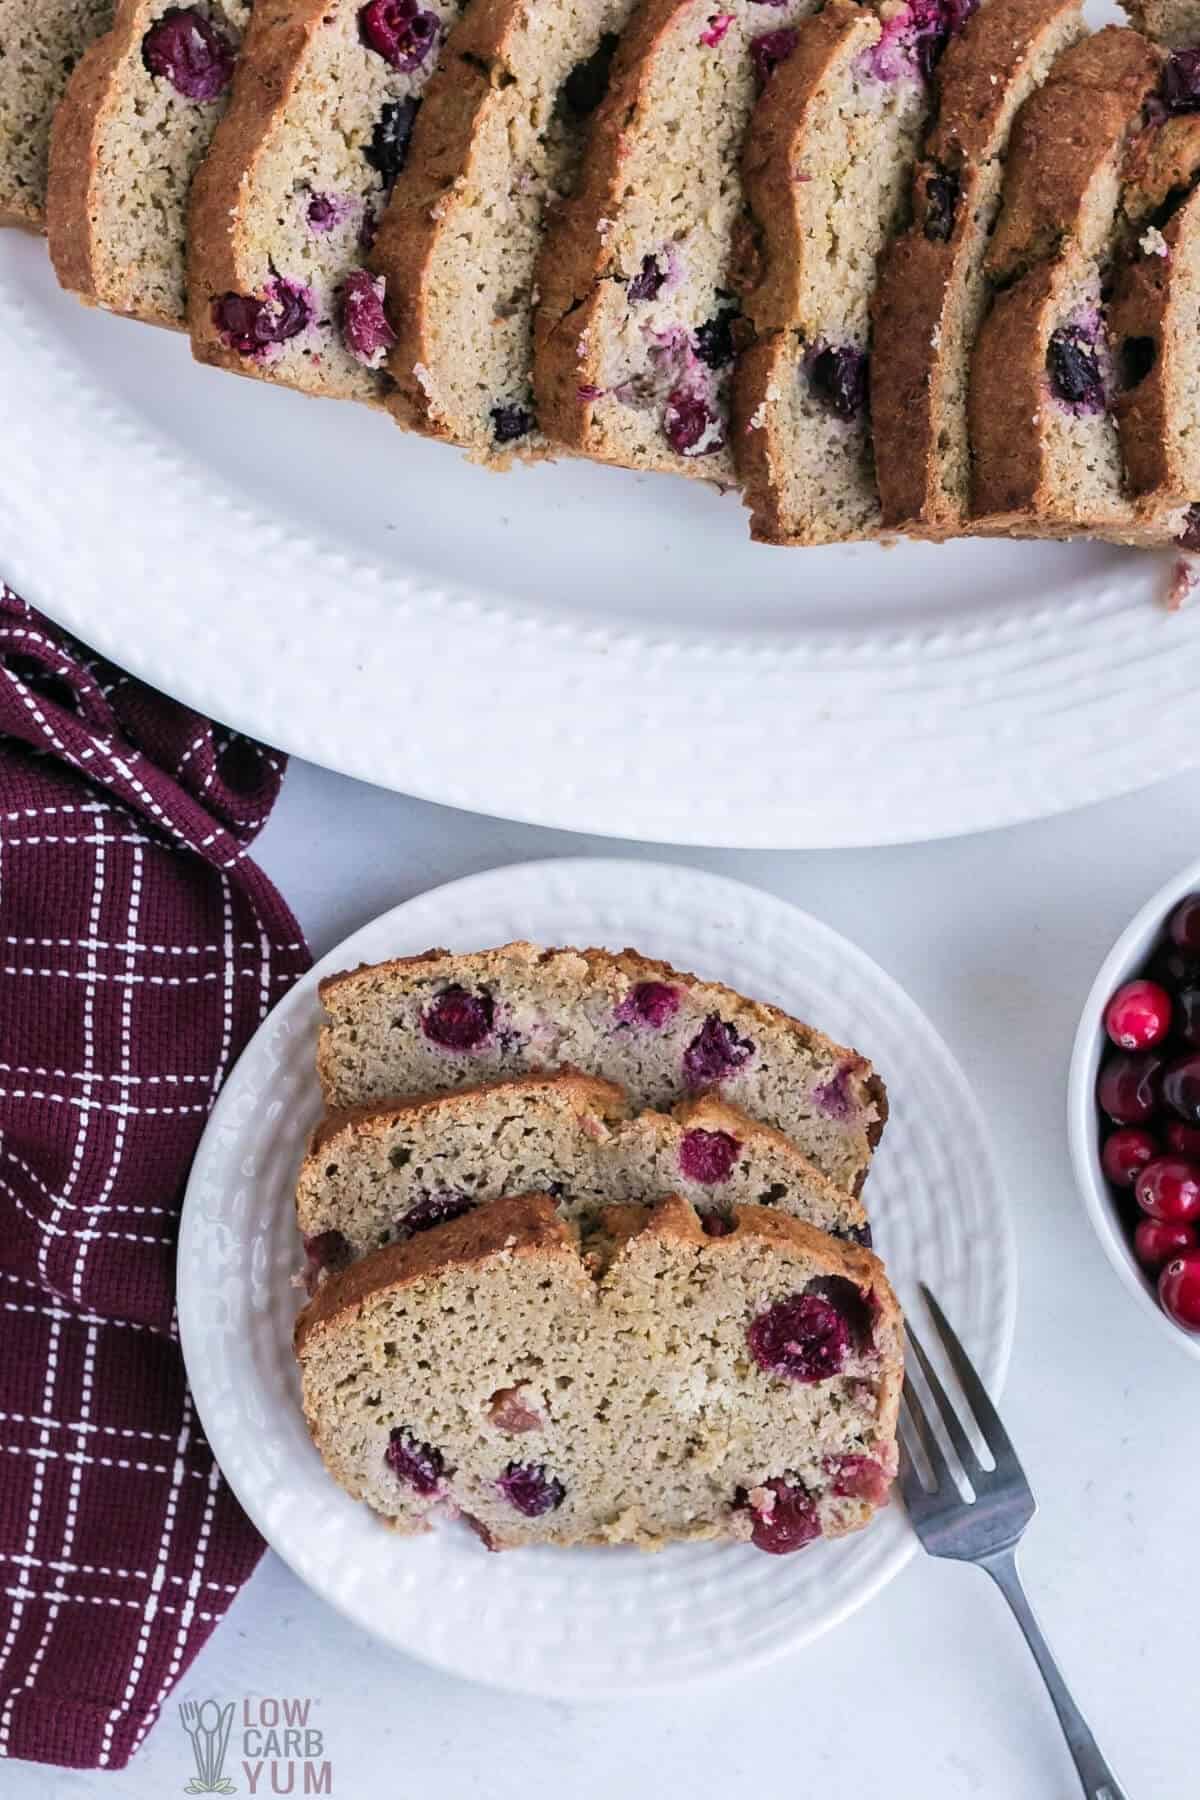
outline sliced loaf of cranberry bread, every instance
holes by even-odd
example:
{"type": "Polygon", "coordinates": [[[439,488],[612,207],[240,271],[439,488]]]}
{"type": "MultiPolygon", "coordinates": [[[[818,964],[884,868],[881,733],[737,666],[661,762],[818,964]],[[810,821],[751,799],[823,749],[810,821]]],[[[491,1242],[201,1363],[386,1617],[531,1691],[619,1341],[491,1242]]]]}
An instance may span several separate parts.
{"type": "Polygon", "coordinates": [[[374,1252],[324,1284],[296,1323],[305,1418],[334,1480],[402,1532],[419,1532],[440,1519],[461,1516],[493,1550],[532,1544],[635,1544],[650,1549],[676,1539],[732,1538],[778,1554],[862,1527],[885,1500],[896,1465],[896,1425],[902,1373],[900,1312],[878,1259],[789,1218],[754,1207],[739,1208],[721,1235],[707,1235],[691,1206],[675,1195],[653,1207],[612,1207],[585,1254],[548,1195],[512,1196],[426,1235],[374,1252]]]}
{"type": "Polygon", "coordinates": [[[943,538],[963,529],[970,510],[970,463],[967,410],[970,351],[989,293],[983,262],[1000,204],[1005,158],[1013,119],[1022,103],[1041,84],[1058,53],[1083,33],[1079,0],[986,0],[947,49],[935,74],[936,115],[914,178],[912,226],[884,253],[872,307],[872,336],[877,349],[871,369],[870,417],[884,528],[943,538]]]}
{"type": "Polygon", "coordinates": [[[714,1089],[745,1112],[785,1133],[829,1177],[857,1193],[886,1119],[886,1090],[866,1059],[778,1010],[629,951],[546,949],[525,942],[463,955],[438,950],[329,977],[320,987],[327,1018],[319,1036],[318,1067],[327,1107],[343,1107],[405,1094],[439,1092],[511,1075],[575,1068],[612,1080],[627,1091],[635,1108],[668,1108],[687,1096],[714,1089]]]}
{"type": "Polygon", "coordinates": [[[632,1118],[623,1090],[598,1078],[569,1073],[523,1077],[450,1093],[329,1114],[314,1133],[297,1182],[297,1216],[308,1258],[309,1285],[371,1250],[429,1229],[514,1192],[549,1191],[563,1217],[587,1228],[607,1203],[646,1202],[677,1190],[702,1214],[727,1217],[736,1204],[762,1204],[860,1244],[870,1243],[862,1202],[821,1174],[790,1140],[710,1093],[679,1105],[670,1116],[649,1111],[632,1118]]]}
{"type": "Polygon", "coordinates": [[[194,186],[190,218],[189,319],[194,354],[203,362],[317,395],[382,405],[391,384],[382,367],[393,336],[386,319],[384,281],[366,269],[367,252],[391,188],[404,163],[422,91],[436,65],[446,30],[460,9],[457,0],[257,0],[230,108],[194,186]]]}
{"type": "Polygon", "coordinates": [[[613,50],[634,0],[474,0],[448,39],[441,67],[429,85],[413,134],[407,168],[398,181],[369,262],[386,283],[389,320],[397,336],[387,364],[397,386],[391,404],[400,422],[467,447],[475,459],[497,463],[546,450],[533,413],[532,378],[535,269],[547,208],[573,189],[591,116],[603,94],[613,50]]]}
{"type": "Polygon", "coordinates": [[[870,536],[879,528],[880,512],[868,425],[869,309],[878,256],[907,216],[913,164],[928,110],[928,78],[951,23],[950,11],[921,5],[889,9],[886,22],[852,0],[835,0],[796,28],[796,46],[769,81],[752,114],[742,159],[743,183],[757,241],[756,278],[743,299],[754,339],[738,360],[733,381],[734,456],[755,539],[778,544],[826,543],[870,536]]]}
{"type": "Polygon", "coordinates": [[[1067,51],[1017,121],[1005,186],[1004,203],[988,258],[989,274],[1004,285],[979,331],[972,358],[970,400],[974,516],[989,529],[1027,533],[1095,532],[1132,541],[1169,542],[1183,526],[1179,510],[1142,508],[1128,495],[1112,405],[1115,387],[1103,289],[1123,238],[1122,176],[1129,148],[1143,128],[1145,108],[1159,85],[1163,54],[1137,31],[1111,26],[1067,51]]]}
{"type": "Polygon", "coordinates": [[[535,321],[535,389],[538,420],[549,437],[577,452],[608,463],[730,481],[734,471],[728,443],[729,390],[739,313],[737,293],[745,247],[737,240],[744,213],[740,168],[742,141],[757,91],[794,44],[793,25],[814,8],[814,0],[645,0],[620,41],[606,98],[596,113],[580,183],[547,230],[538,271],[540,302],[535,321]]]}
{"type": "MultiPolygon", "coordinates": [[[[1123,202],[1129,225],[1125,255],[1118,264],[1108,315],[1109,332],[1118,379],[1115,407],[1126,480],[1131,492],[1145,502],[1192,502],[1183,538],[1189,548],[1200,548],[1200,416],[1200,203],[1200,113],[1172,114],[1141,136],[1127,170],[1123,202]]],[[[1164,72],[1163,95],[1168,107],[1173,101],[1173,56],[1164,72]]]]}
{"type": "Polygon", "coordinates": [[[111,26],[113,0],[0,0],[0,226],[18,226],[37,233],[45,230],[45,206],[51,122],[72,71],[89,45],[111,26]]]}
{"type": "Polygon", "coordinates": [[[165,327],[182,328],[185,308],[185,243],[188,197],[193,177],[227,103],[240,41],[250,13],[249,0],[206,0],[180,8],[160,0],[119,0],[111,29],[87,51],[71,78],[53,123],[47,204],[49,250],[60,282],[86,303],[165,327]]]}

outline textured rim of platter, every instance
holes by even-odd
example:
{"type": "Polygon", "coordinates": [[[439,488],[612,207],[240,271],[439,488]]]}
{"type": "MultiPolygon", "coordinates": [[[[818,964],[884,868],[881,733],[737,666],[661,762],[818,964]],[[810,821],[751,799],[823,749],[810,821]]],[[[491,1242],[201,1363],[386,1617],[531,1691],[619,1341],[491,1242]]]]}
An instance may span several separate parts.
{"type": "Polygon", "coordinates": [[[570,464],[487,477],[446,448],[405,437],[383,420],[193,367],[183,340],[82,310],[54,288],[41,245],[14,231],[0,233],[0,390],[5,394],[5,454],[0,467],[0,571],[29,600],[143,678],[230,724],[319,763],[427,799],[545,825],[665,842],[767,847],[826,847],[926,839],[1038,817],[1139,786],[1200,760],[1191,704],[1200,678],[1200,606],[1169,617],[1162,605],[1170,560],[1093,546],[864,546],[806,552],[747,547],[741,506],[671,481],[570,464]],[[426,512],[440,494],[470,493],[480,546],[456,519],[445,529],[467,546],[472,582],[405,570],[406,533],[389,522],[385,554],[355,555],[352,516],[342,536],[278,504],[253,476],[302,442],[317,457],[332,434],[330,485],[342,482],[353,515],[356,471],[344,468],[350,443],[385,467],[403,525],[405,492],[426,512]],[[694,625],[676,593],[670,617],[653,602],[669,564],[646,553],[609,605],[583,604],[567,579],[525,602],[545,559],[538,547],[556,529],[559,561],[577,541],[579,568],[662,519],[673,572],[698,544],[695,582],[711,581],[694,625]],[[252,461],[241,492],[199,439],[252,461]],[[846,605],[823,598],[827,586],[871,596],[867,612],[840,629],[846,605]],[[796,610],[780,609],[778,587],[795,572],[796,610]],[[911,595],[915,570],[934,610],[925,618],[911,595]],[[505,567],[494,552],[501,525],[514,545],[505,567]],[[753,617],[759,570],[773,598],[753,617]],[[889,605],[900,572],[910,601],[889,605]],[[997,600],[1011,567],[1018,592],[997,600]]]}
{"type": "Polygon", "coordinates": [[[382,1640],[460,1676],[525,1692],[592,1699],[675,1688],[760,1665],[815,1638],[865,1603],[905,1565],[917,1546],[898,1502],[862,1533],[779,1559],[744,1546],[680,1545],[652,1556],[633,1550],[535,1550],[490,1557],[458,1523],[413,1540],[395,1537],[326,1476],[303,1425],[290,1337],[299,1297],[288,1283],[299,1253],[292,1206],[296,1163],[320,1108],[314,1066],[318,978],[333,969],[443,943],[464,949],[528,934],[543,942],[630,943],[803,1012],[873,1057],[888,1081],[893,1114],[865,1193],[878,1241],[901,1298],[919,1319],[918,1275],[938,1292],[994,1394],[1007,1370],[1015,1317],[1017,1274],[1013,1233],[982,1116],[960,1069],[927,1019],[887,975],[845,939],[784,901],[743,884],[678,866],[596,860],[531,863],[470,877],[406,902],[349,937],[281,1002],[239,1059],[210,1120],[190,1180],[179,1242],[179,1312],[182,1343],[199,1414],[225,1476],[270,1544],[315,1591],[382,1640]]]}

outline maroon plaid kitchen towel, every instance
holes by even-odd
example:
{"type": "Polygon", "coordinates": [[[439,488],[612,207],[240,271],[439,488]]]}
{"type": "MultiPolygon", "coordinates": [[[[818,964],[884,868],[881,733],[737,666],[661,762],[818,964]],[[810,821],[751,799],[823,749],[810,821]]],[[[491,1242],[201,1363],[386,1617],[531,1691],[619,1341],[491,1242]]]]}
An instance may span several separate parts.
{"type": "Polygon", "coordinates": [[[0,1754],[81,1767],[122,1768],[139,1745],[169,1693],[256,1564],[263,1546],[216,1471],[186,1389],[174,1314],[174,1249],[183,1182],[216,1092],[248,1036],[309,961],[300,931],[283,901],[245,852],[279,794],[283,759],[135,682],[67,637],[5,588],[0,591],[0,1572],[0,1754]]]}

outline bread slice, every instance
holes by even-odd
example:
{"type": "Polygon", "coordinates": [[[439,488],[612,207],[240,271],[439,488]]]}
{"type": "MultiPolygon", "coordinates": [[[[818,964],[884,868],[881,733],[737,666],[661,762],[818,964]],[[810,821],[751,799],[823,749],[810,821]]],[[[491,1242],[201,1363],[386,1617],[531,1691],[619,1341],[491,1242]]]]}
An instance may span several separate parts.
{"type": "Polygon", "coordinates": [[[1136,542],[1170,542],[1183,526],[1178,509],[1141,508],[1126,493],[1119,442],[1111,405],[1114,385],[1102,289],[1122,239],[1121,187],[1125,159],[1161,77],[1162,52],[1129,28],[1111,27],[1065,52],[1042,91],[1028,102],[1014,130],[1003,206],[986,266],[995,281],[1009,281],[981,326],[972,356],[969,410],[973,459],[973,511],[990,529],[1045,533],[1087,530],[1136,542]]]}
{"type": "Polygon", "coordinates": [[[742,246],[734,239],[744,211],[739,158],[757,88],[793,45],[792,26],[813,8],[813,0],[784,0],[770,6],[749,0],[646,0],[620,41],[606,98],[596,113],[580,184],[547,230],[538,270],[540,302],[535,321],[535,391],[538,420],[548,436],[580,454],[631,468],[666,471],[726,482],[734,476],[728,441],[728,391],[734,356],[742,246]]]}
{"type": "Polygon", "coordinates": [[[563,1217],[587,1229],[605,1204],[648,1201],[678,1190],[701,1214],[727,1218],[736,1204],[759,1203],[862,1245],[870,1242],[862,1203],[821,1174],[787,1138],[711,1094],[680,1104],[670,1116],[649,1111],[632,1118],[624,1091],[608,1082],[569,1071],[558,1075],[521,1077],[481,1087],[336,1112],[320,1122],[297,1178],[297,1219],[308,1253],[310,1283],[366,1253],[514,1193],[545,1190],[554,1196],[563,1217]]]}
{"type": "Polygon", "coordinates": [[[1020,106],[1044,79],[1058,53],[1083,33],[1078,0],[986,0],[947,50],[935,75],[936,116],[914,178],[912,226],[884,254],[872,307],[872,333],[877,349],[871,369],[870,416],[884,527],[926,537],[950,536],[963,528],[970,509],[970,468],[967,411],[969,356],[988,293],[983,262],[1000,203],[1005,158],[1012,121],[1020,106]]]}
{"type": "Polygon", "coordinates": [[[71,78],[52,125],[47,206],[49,250],[60,283],[87,304],[170,328],[182,328],[185,302],[185,239],[188,196],[192,179],[227,102],[240,40],[251,10],[247,0],[204,0],[182,8],[159,0],[118,0],[112,28],[87,51],[71,78]]]}
{"type": "Polygon", "coordinates": [[[1124,0],[1123,9],[1137,28],[1156,41],[1173,48],[1189,48],[1200,45],[1200,0],[1124,0]]]}
{"type": "Polygon", "coordinates": [[[691,1094],[718,1088],[724,1099],[789,1136],[825,1175],[857,1193],[886,1119],[886,1090],[867,1060],[779,1011],[629,951],[542,949],[526,942],[463,955],[434,951],[326,978],[319,991],[327,1013],[318,1047],[318,1070],[327,1107],[342,1107],[404,1094],[439,1092],[502,1077],[575,1067],[625,1088],[634,1107],[666,1109],[691,1094]]]}
{"type": "Polygon", "coordinates": [[[1170,117],[1140,137],[1127,172],[1123,203],[1129,226],[1127,252],[1118,264],[1108,315],[1109,336],[1120,381],[1114,402],[1126,481],[1132,493],[1157,504],[1194,503],[1200,495],[1200,336],[1196,329],[1200,299],[1200,113],[1170,117]]]}
{"type": "Polygon", "coordinates": [[[602,96],[613,48],[634,0],[475,0],[448,39],[442,66],[430,84],[413,132],[408,166],[397,184],[369,262],[384,279],[396,341],[387,361],[396,386],[391,405],[401,423],[465,446],[474,459],[503,465],[513,454],[542,455],[548,447],[535,422],[532,392],[532,325],[536,263],[548,206],[574,186],[592,112],[602,96]]]}
{"type": "Polygon", "coordinates": [[[610,1210],[586,1257],[548,1195],[512,1196],[430,1234],[374,1252],[324,1285],[296,1322],[305,1415],[317,1447],[336,1481],[402,1532],[420,1532],[439,1517],[461,1515],[495,1549],[538,1543],[661,1545],[673,1539],[744,1538],[777,1553],[860,1528],[884,1500],[896,1465],[895,1431],[902,1372],[899,1310],[878,1259],[789,1218],[754,1207],[737,1208],[731,1232],[711,1237],[683,1199],[610,1210]]]}
{"type": "Polygon", "coordinates": [[[231,105],[195,184],[190,214],[189,319],[193,352],[201,362],[317,395],[382,406],[391,384],[382,367],[393,337],[385,315],[383,282],[365,268],[369,246],[392,185],[404,162],[421,94],[435,67],[446,30],[459,13],[459,0],[305,0],[257,0],[231,105]]]}
{"type": "Polygon", "coordinates": [[[869,310],[878,256],[907,216],[913,163],[928,110],[927,64],[937,40],[905,36],[906,8],[891,15],[885,28],[876,14],[848,0],[833,0],[821,13],[797,26],[797,47],[769,81],[752,114],[742,159],[743,181],[758,243],[757,282],[745,294],[744,307],[755,341],[740,356],[733,380],[733,451],[755,539],[778,544],[826,543],[873,536],[881,519],[868,426],[869,310]]]}
{"type": "Polygon", "coordinates": [[[112,0],[0,0],[0,226],[16,226],[35,232],[45,231],[45,202],[52,117],[72,71],[84,51],[112,22],[112,0]]]}

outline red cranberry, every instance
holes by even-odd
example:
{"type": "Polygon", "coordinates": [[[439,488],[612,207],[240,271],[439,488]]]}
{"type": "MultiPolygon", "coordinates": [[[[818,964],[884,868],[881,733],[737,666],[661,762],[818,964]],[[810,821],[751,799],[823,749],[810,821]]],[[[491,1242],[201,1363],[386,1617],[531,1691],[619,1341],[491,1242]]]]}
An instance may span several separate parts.
{"type": "Polygon", "coordinates": [[[1200,894],[1192,894],[1179,902],[1168,919],[1167,930],[1171,942],[1181,951],[1193,957],[1200,957],[1200,894]]]}
{"type": "Polygon", "coordinates": [[[369,0],[359,13],[359,27],[363,41],[392,67],[407,72],[415,71],[425,62],[436,45],[440,34],[440,23],[436,14],[420,9],[414,0],[369,0]]]}
{"type": "Polygon", "coordinates": [[[1109,1059],[1101,1069],[1097,1086],[1097,1097],[1101,1108],[1118,1124],[1142,1123],[1155,1113],[1161,1101],[1163,1060],[1152,1053],[1118,1055],[1109,1059]]]}
{"type": "Polygon", "coordinates": [[[1162,1080],[1162,1093],[1167,1103],[1178,1116],[1189,1124],[1200,1125],[1200,1055],[1191,1055],[1170,1064],[1162,1080]]]}
{"type": "Polygon", "coordinates": [[[722,1020],[715,1014],[709,1014],[696,1036],[686,1048],[683,1058],[683,1074],[688,1087],[694,1090],[714,1085],[733,1073],[752,1057],[755,1046],[751,1040],[740,1038],[732,1025],[722,1020]]]}
{"type": "Polygon", "coordinates": [[[556,1509],[562,1504],[566,1491],[563,1483],[556,1478],[548,1476],[543,1465],[524,1465],[512,1462],[506,1468],[497,1485],[512,1505],[525,1516],[535,1518],[556,1509]]]}
{"type": "Polygon", "coordinates": [[[740,1149],[739,1141],[728,1132],[693,1129],[685,1133],[680,1144],[679,1161],[681,1172],[690,1180],[709,1185],[719,1184],[727,1180],[732,1172],[740,1149]]]}
{"type": "Polygon", "coordinates": [[[1172,991],[1184,986],[1200,985],[1200,957],[1183,952],[1168,939],[1158,946],[1147,964],[1146,975],[1172,991]]]}
{"type": "Polygon", "coordinates": [[[401,1236],[412,1235],[432,1228],[459,1217],[471,1210],[475,1203],[471,1197],[453,1189],[424,1194],[399,1220],[397,1228],[401,1236]]]}
{"type": "Polygon", "coordinates": [[[1131,1188],[1141,1170],[1160,1154],[1160,1148],[1155,1138],[1145,1129],[1130,1126],[1121,1128],[1111,1134],[1104,1143],[1101,1160],[1105,1175],[1115,1187],[1131,1188]]]}
{"type": "Polygon", "coordinates": [[[329,1230],[303,1238],[306,1261],[304,1284],[307,1292],[312,1295],[316,1290],[320,1273],[325,1270],[334,1271],[346,1266],[350,1260],[349,1245],[343,1234],[337,1230],[329,1230]]]}
{"type": "Polygon", "coordinates": [[[789,28],[781,28],[754,38],[750,45],[751,59],[760,85],[764,87],[776,67],[790,56],[798,40],[798,32],[789,28]]]}
{"type": "Polygon", "coordinates": [[[656,257],[652,255],[647,255],[642,258],[639,273],[628,282],[626,289],[627,300],[637,302],[652,300],[657,296],[667,278],[667,271],[661,267],[656,257]]]}
{"type": "Polygon", "coordinates": [[[392,1429],[385,1457],[387,1464],[399,1478],[424,1497],[435,1493],[446,1470],[442,1452],[429,1444],[419,1441],[404,1426],[392,1429]]]}
{"type": "Polygon", "coordinates": [[[340,292],[342,334],[347,347],[356,360],[366,367],[375,368],[381,366],[383,356],[395,341],[395,334],[388,321],[384,308],[384,277],[374,277],[364,269],[350,271],[345,278],[340,292]]]}
{"type": "Polygon", "coordinates": [[[473,995],[468,993],[461,986],[455,985],[446,989],[429,1004],[421,1016],[421,1027],[425,1036],[440,1047],[454,1051],[468,1051],[478,1049],[492,1033],[494,1008],[491,996],[483,991],[473,995]]]}
{"type": "Polygon", "coordinates": [[[706,1212],[700,1215],[701,1227],[705,1234],[711,1237],[721,1237],[732,1235],[736,1229],[736,1222],[732,1219],[715,1212],[706,1212]]]}
{"type": "Polygon", "coordinates": [[[845,1316],[830,1301],[815,1294],[796,1294],[771,1306],[753,1320],[747,1330],[747,1340],[754,1359],[767,1372],[805,1383],[816,1383],[840,1373],[851,1347],[851,1332],[845,1316]]]}
{"type": "Polygon", "coordinates": [[[814,1089],[812,1096],[814,1104],[827,1116],[836,1119],[846,1119],[850,1112],[850,1083],[854,1070],[854,1065],[842,1065],[828,1081],[814,1089]]]}
{"type": "Polygon", "coordinates": [[[222,94],[232,79],[236,53],[234,46],[198,9],[189,8],[168,8],[147,32],[142,41],[142,56],[145,67],[154,76],[167,79],[182,97],[201,102],[212,101],[222,94]]]}
{"type": "Polygon", "coordinates": [[[1164,1134],[1168,1148],[1178,1155],[1195,1160],[1200,1161],[1200,1127],[1190,1126],[1177,1119],[1168,1119],[1164,1126],[1164,1134]]]}
{"type": "Polygon", "coordinates": [[[663,431],[672,449],[681,456],[694,457],[711,453],[723,447],[725,440],[724,426],[720,417],[702,396],[681,387],[674,389],[668,397],[663,416],[663,431]]]}
{"type": "Polygon", "coordinates": [[[526,1401],[520,1386],[499,1389],[492,1395],[488,1405],[488,1414],[492,1424],[498,1429],[511,1434],[519,1434],[543,1429],[545,1422],[539,1412],[526,1401]]]}
{"type": "Polygon", "coordinates": [[[1196,1234],[1190,1225],[1145,1218],[1138,1223],[1134,1235],[1135,1252],[1142,1265],[1153,1274],[1157,1274],[1170,1259],[1196,1246],[1196,1234]]]}
{"type": "Polygon", "coordinates": [[[860,1499],[876,1506],[887,1505],[890,1493],[890,1481],[880,1462],[862,1455],[845,1455],[827,1459],[825,1469],[831,1480],[831,1491],[835,1496],[860,1499]]]}
{"type": "Polygon", "coordinates": [[[1200,1166],[1180,1158],[1161,1156],[1148,1163],[1135,1180],[1135,1193],[1138,1204],[1147,1215],[1160,1221],[1174,1223],[1190,1221],[1200,1215],[1200,1166]]]}
{"type": "Polygon", "coordinates": [[[270,347],[284,342],[297,335],[311,323],[314,310],[311,294],[301,285],[280,276],[267,282],[260,297],[229,292],[213,302],[213,319],[226,343],[241,354],[262,358],[270,347]]]}
{"type": "Polygon", "coordinates": [[[1200,985],[1188,985],[1181,988],[1177,995],[1174,1019],[1175,1035],[1192,1048],[1200,1049],[1200,985]]]}
{"type": "Polygon", "coordinates": [[[872,1349],[874,1344],[874,1326],[880,1308],[874,1290],[861,1288],[856,1282],[841,1276],[829,1276],[814,1279],[807,1284],[805,1293],[817,1295],[831,1304],[845,1320],[856,1348],[864,1352],[872,1349]]]}
{"type": "Polygon", "coordinates": [[[786,1554],[800,1548],[821,1536],[821,1524],[816,1504],[802,1484],[774,1478],[743,1498],[739,1495],[739,1504],[748,1506],[754,1521],[751,1540],[757,1548],[771,1554],[786,1554]]]}
{"type": "Polygon", "coordinates": [[[1192,1331],[1200,1331],[1200,1250],[1191,1250],[1173,1259],[1163,1269],[1159,1278],[1159,1296],[1164,1309],[1175,1322],[1192,1331]]]}
{"type": "Polygon", "coordinates": [[[656,1030],[664,1027],[677,1012],[681,1001],[681,991],[665,983],[656,981],[645,981],[637,984],[615,1010],[615,1015],[619,1022],[626,1024],[642,1024],[656,1030]]]}
{"type": "Polygon", "coordinates": [[[698,42],[707,47],[715,47],[720,43],[734,19],[734,15],[729,13],[720,13],[709,16],[706,30],[700,34],[698,42]]]}
{"type": "Polygon", "coordinates": [[[1130,1051],[1149,1049],[1167,1036],[1171,1024],[1172,1006],[1170,995],[1158,984],[1145,980],[1133,980],[1120,987],[1110,1001],[1105,1016],[1105,1023],[1110,1039],[1118,1048],[1130,1051]]]}

